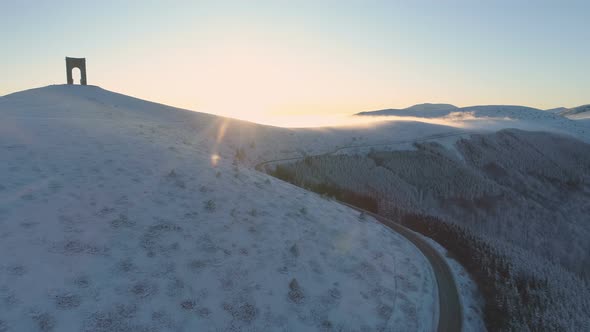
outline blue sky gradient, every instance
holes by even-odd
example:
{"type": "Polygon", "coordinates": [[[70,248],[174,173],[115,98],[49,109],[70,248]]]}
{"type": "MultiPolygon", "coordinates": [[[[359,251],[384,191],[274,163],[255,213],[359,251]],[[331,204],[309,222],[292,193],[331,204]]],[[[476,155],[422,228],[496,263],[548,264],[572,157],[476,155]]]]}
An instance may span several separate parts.
{"type": "Polygon", "coordinates": [[[246,118],[272,114],[356,112],[380,108],[403,107],[422,102],[447,102],[462,106],[477,104],[517,104],[546,108],[590,103],[590,1],[223,1],[57,1],[0,1],[0,95],[29,88],[65,82],[64,56],[81,56],[88,58],[88,82],[112,90],[181,107],[228,115],[243,112],[246,118]]]}

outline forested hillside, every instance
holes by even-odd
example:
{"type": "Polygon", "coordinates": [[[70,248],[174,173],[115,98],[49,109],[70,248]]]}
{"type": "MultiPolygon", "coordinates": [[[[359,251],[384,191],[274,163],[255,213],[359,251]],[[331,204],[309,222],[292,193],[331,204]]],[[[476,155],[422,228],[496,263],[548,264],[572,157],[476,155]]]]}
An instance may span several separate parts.
{"type": "Polygon", "coordinates": [[[588,289],[590,277],[590,179],[590,145],[572,138],[547,133],[516,130],[503,130],[496,133],[475,135],[455,143],[455,151],[451,151],[434,142],[417,144],[412,151],[372,151],[362,155],[327,155],[306,158],[295,163],[279,165],[273,171],[275,175],[299,185],[360,205],[401,222],[431,237],[449,249],[473,275],[486,297],[486,323],[491,330],[588,330],[590,319],[590,293],[588,289]]]}

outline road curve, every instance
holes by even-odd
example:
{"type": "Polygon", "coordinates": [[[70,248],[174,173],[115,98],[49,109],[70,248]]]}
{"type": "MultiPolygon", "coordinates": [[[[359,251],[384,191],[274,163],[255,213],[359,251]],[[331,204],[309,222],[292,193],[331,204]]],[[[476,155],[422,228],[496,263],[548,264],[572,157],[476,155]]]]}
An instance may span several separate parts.
{"type": "MultiPolygon", "coordinates": [[[[413,231],[398,223],[384,217],[349,204],[338,201],[340,203],[356,210],[361,211],[375,218],[376,220],[403,236],[416,246],[428,260],[431,265],[435,275],[437,283],[439,304],[439,320],[437,326],[437,332],[457,332],[462,330],[462,307],[457,286],[452,272],[444,257],[421,236],[413,231]]],[[[259,171],[264,172],[263,166],[276,162],[294,161],[302,159],[305,157],[294,157],[260,162],[254,168],[259,171]]],[[[331,154],[340,150],[348,148],[357,148],[366,146],[350,146],[339,148],[335,150],[321,155],[331,154]]],[[[436,137],[430,136],[414,141],[421,141],[442,137],[440,136],[436,137]]],[[[407,143],[407,141],[400,141],[381,145],[395,145],[403,143],[407,143]]],[[[444,137],[467,134],[464,132],[459,134],[453,134],[442,136],[444,137]]]]}
{"type": "Polygon", "coordinates": [[[384,225],[390,228],[406,238],[416,246],[428,260],[431,265],[436,277],[437,283],[439,303],[439,318],[437,331],[442,332],[454,332],[462,330],[462,308],[456,283],[453,275],[446,261],[437,250],[432,247],[425,239],[416,233],[398,223],[386,218],[343,202],[340,203],[356,210],[361,211],[373,217],[384,225]]]}

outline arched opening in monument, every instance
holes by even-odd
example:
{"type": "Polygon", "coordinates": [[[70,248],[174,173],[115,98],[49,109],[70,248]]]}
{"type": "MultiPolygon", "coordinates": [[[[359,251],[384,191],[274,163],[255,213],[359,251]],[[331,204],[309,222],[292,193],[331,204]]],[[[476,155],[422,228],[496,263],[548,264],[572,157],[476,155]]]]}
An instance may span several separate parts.
{"type": "Polygon", "coordinates": [[[66,57],[66,66],[67,84],[72,85],[77,81],[82,85],[87,85],[86,64],[85,58],[74,58],[66,57]]]}
{"type": "Polygon", "coordinates": [[[72,76],[74,84],[81,84],[81,71],[79,68],[75,67],[72,70],[72,76]]]}

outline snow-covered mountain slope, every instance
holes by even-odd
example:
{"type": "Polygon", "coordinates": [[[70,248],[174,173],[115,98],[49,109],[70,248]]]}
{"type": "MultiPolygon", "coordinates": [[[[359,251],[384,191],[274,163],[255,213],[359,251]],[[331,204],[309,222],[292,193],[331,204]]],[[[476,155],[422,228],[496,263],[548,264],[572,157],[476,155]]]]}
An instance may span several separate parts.
{"type": "MultiPolygon", "coordinates": [[[[365,112],[358,113],[357,115],[372,116],[407,116],[429,118],[447,116],[453,113],[462,112],[472,112],[474,116],[478,116],[509,117],[519,119],[533,119],[538,117],[537,112],[542,111],[537,109],[523,106],[501,105],[487,105],[483,106],[472,106],[459,108],[455,107],[448,108],[424,109],[410,107],[402,110],[395,109],[385,110],[365,112]]],[[[551,117],[550,113],[546,113],[546,116],[551,117]]]]}
{"type": "Polygon", "coordinates": [[[192,142],[207,138],[211,147],[220,157],[233,159],[237,151],[241,150],[242,161],[251,166],[261,161],[314,154],[330,151],[340,146],[383,144],[396,140],[400,140],[451,133],[460,134],[468,131],[456,126],[450,126],[444,123],[432,123],[416,121],[378,122],[352,126],[313,128],[279,128],[175,108],[134,98],[94,87],[54,85],[42,88],[28,90],[0,97],[0,108],[3,116],[12,119],[24,117],[23,109],[27,110],[26,118],[37,117],[44,118],[65,117],[95,119],[101,121],[140,120],[164,130],[173,128],[176,132],[177,138],[184,142],[192,142]],[[50,107],[51,113],[46,112],[50,107]]]}
{"type": "Polygon", "coordinates": [[[445,121],[450,126],[456,125],[466,129],[478,131],[494,131],[509,128],[515,128],[529,130],[541,130],[570,135],[590,143],[590,133],[586,125],[563,116],[556,113],[523,106],[497,105],[488,105],[486,106],[472,106],[446,110],[426,111],[419,111],[406,109],[402,110],[386,110],[358,113],[359,116],[378,116],[389,120],[404,119],[411,119],[415,121],[445,121]]]}
{"type": "Polygon", "coordinates": [[[417,104],[403,109],[386,109],[374,111],[361,112],[356,115],[358,115],[384,116],[385,115],[400,115],[405,114],[411,116],[415,112],[431,112],[434,114],[440,114],[458,109],[456,106],[450,104],[430,103],[425,103],[421,104],[417,104]]]}
{"type": "Polygon", "coordinates": [[[243,147],[249,155],[271,144],[263,139],[287,139],[298,136],[284,146],[307,140],[290,131],[181,110],[120,95],[92,86],[51,86],[0,97],[0,293],[0,331],[90,331],[329,330],[391,329],[433,331],[436,320],[436,283],[426,259],[405,239],[370,218],[363,219],[350,209],[235,163],[243,147]]]}
{"type": "Polygon", "coordinates": [[[590,104],[586,105],[584,105],[576,107],[569,109],[565,109],[559,113],[560,115],[569,117],[574,119],[579,118],[585,118],[590,117],[590,104]]]}
{"type": "Polygon", "coordinates": [[[558,108],[554,108],[545,110],[547,112],[555,114],[558,114],[569,109],[565,108],[566,107],[556,107],[558,108]]]}
{"type": "Polygon", "coordinates": [[[435,142],[417,143],[414,151],[383,151],[379,148],[350,155],[321,155],[281,164],[271,171],[282,178],[323,193],[351,192],[348,199],[369,206],[380,214],[401,222],[412,218],[415,228],[419,219],[406,216],[435,216],[437,220],[416,228],[445,245],[475,275],[487,299],[486,318],[492,330],[534,330],[585,331],[590,318],[589,285],[590,273],[590,145],[565,135],[509,129],[489,134],[479,134],[460,140],[455,144],[458,154],[435,142]],[[443,228],[449,226],[462,228],[459,233],[484,241],[509,261],[511,271],[500,278],[496,272],[497,265],[482,259],[472,264],[469,260],[480,256],[480,246],[461,242],[462,235],[454,237],[443,228]],[[543,298],[521,297],[523,286],[510,290],[501,288],[514,283],[525,284],[524,280],[533,278],[544,281],[542,288],[535,289],[543,298]],[[510,299],[511,305],[501,304],[501,319],[493,318],[497,298],[510,299]],[[502,319],[509,321],[504,328],[496,328],[502,319]]]}
{"type": "Polygon", "coordinates": [[[457,109],[457,107],[453,105],[449,104],[433,103],[422,103],[424,104],[419,104],[408,107],[406,110],[419,111],[429,111],[442,110],[446,110],[457,109]]]}

